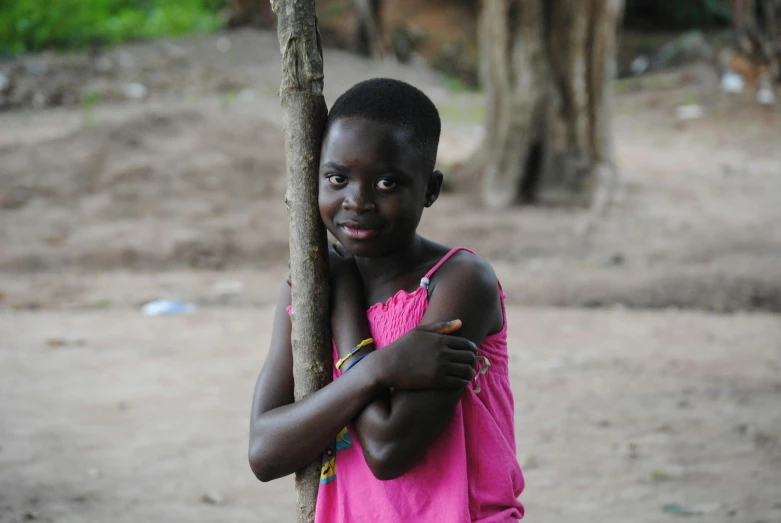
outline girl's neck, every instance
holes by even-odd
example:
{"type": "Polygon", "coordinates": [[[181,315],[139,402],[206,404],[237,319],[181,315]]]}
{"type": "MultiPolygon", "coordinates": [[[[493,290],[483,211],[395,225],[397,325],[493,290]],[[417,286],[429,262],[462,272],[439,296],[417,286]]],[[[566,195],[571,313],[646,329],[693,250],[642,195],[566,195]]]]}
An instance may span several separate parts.
{"type": "Polygon", "coordinates": [[[383,257],[377,258],[356,258],[356,262],[364,283],[373,287],[401,277],[419,267],[427,260],[430,249],[429,241],[416,234],[407,246],[383,257]]]}

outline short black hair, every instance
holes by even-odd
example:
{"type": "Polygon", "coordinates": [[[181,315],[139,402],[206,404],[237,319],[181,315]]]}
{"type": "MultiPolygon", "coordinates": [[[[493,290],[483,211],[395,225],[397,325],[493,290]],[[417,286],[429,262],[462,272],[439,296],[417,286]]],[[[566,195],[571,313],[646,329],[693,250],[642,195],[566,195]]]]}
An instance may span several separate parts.
{"type": "Polygon", "coordinates": [[[425,93],[411,85],[399,80],[384,78],[375,78],[358,83],[341,95],[334,103],[329,112],[328,125],[342,118],[362,118],[372,121],[396,125],[409,131],[418,151],[433,170],[435,164],[441,129],[441,122],[437,108],[425,93]]]}

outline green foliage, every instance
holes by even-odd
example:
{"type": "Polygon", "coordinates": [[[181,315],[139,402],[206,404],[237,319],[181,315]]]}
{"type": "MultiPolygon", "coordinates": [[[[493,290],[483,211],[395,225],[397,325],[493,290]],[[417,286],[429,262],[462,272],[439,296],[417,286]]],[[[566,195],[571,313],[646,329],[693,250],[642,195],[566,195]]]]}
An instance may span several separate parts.
{"type": "Polygon", "coordinates": [[[216,30],[219,26],[219,19],[216,13],[222,3],[218,0],[0,0],[0,54],[34,52],[49,48],[70,49],[80,48],[93,43],[111,44],[129,40],[146,39],[165,35],[176,36],[192,32],[203,32],[216,30]]]}

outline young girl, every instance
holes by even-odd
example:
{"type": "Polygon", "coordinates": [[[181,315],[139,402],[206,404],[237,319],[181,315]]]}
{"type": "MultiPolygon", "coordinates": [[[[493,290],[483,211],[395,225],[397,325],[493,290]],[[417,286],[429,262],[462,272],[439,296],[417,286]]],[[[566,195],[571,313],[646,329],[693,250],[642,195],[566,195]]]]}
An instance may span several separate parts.
{"type": "Polygon", "coordinates": [[[416,231],[423,211],[437,200],[444,175],[434,170],[441,123],[435,106],[421,91],[398,80],[376,79],[357,84],[341,96],[331,109],[321,151],[319,201],[322,220],[343,249],[331,252],[332,326],[334,341],[334,382],[302,401],[293,402],[290,290],[286,282],[281,285],[270,350],[256,386],[252,412],[249,455],[252,469],[262,482],[288,475],[321,455],[323,462],[316,512],[316,522],[512,522],[524,516],[518,498],[525,484],[515,454],[512,395],[509,384],[504,296],[490,265],[465,248],[448,248],[421,237],[416,231]]]}

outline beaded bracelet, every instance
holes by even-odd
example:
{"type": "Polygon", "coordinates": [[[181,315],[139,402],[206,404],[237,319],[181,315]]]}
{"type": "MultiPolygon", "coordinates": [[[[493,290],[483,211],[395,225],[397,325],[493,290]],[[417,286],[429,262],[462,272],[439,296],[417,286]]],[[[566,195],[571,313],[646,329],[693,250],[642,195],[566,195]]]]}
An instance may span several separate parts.
{"type": "Polygon", "coordinates": [[[353,362],[342,371],[342,374],[344,374],[349,370],[355,366],[363,359],[369,355],[370,354],[363,354],[355,359],[353,362]]]}
{"type": "Polygon", "coordinates": [[[344,363],[346,361],[358,352],[359,350],[368,345],[374,343],[373,338],[368,338],[362,341],[345,356],[337,361],[335,366],[338,370],[344,363]]]}

